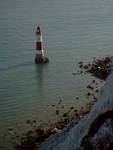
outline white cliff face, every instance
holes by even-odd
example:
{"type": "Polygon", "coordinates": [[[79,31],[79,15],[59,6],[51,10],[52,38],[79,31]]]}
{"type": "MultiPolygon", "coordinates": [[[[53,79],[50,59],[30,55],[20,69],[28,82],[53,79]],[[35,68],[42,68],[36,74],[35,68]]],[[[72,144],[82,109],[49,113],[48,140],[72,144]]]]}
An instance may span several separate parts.
{"type": "Polygon", "coordinates": [[[98,102],[97,101],[93,107],[92,111],[83,118],[78,124],[74,123],[70,124],[67,128],[66,127],[62,133],[60,133],[56,134],[49,137],[46,141],[47,142],[42,143],[40,147],[40,150],[74,150],[83,149],[80,147],[83,137],[86,135],[91,124],[98,115],[110,108],[113,108],[113,71],[110,76],[108,78],[105,85],[104,86],[101,90],[100,95],[98,102]]]}

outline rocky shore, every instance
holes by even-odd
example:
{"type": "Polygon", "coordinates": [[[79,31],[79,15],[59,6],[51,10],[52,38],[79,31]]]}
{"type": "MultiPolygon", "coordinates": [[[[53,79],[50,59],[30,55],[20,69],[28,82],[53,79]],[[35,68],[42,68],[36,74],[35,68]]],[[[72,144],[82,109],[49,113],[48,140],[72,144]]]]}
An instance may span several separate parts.
{"type": "Polygon", "coordinates": [[[111,73],[113,66],[112,62],[113,64],[113,56],[108,56],[104,58],[94,58],[93,62],[92,63],[84,64],[83,62],[79,62],[79,66],[81,69],[81,74],[83,71],[87,71],[85,72],[90,73],[97,78],[101,79],[102,80],[106,80],[107,76],[111,73]]]}
{"type": "MultiPolygon", "coordinates": [[[[90,91],[86,94],[88,98],[93,97],[93,100],[89,103],[87,104],[78,111],[74,107],[70,107],[70,109],[62,115],[58,121],[51,124],[46,128],[38,127],[34,129],[36,130],[30,130],[25,134],[17,141],[14,140],[12,141],[14,149],[17,150],[32,150],[34,149],[36,145],[41,145],[39,144],[43,142],[51,135],[60,132],[70,123],[73,121],[77,123],[87,114],[90,112],[92,107],[97,100],[97,97],[95,96],[95,92],[99,92],[99,90],[96,86],[96,90],[94,87],[94,82],[96,85],[96,80],[93,80],[91,85],[88,85],[86,88],[90,91]]],[[[112,69],[112,62],[113,57],[104,57],[106,58],[98,59],[94,59],[93,63],[84,64],[83,62],[79,62],[80,71],[81,73],[85,72],[90,73],[94,76],[102,80],[106,80],[107,77],[110,73],[112,69]]],[[[92,126],[95,126],[95,123],[94,125],[92,124],[91,128],[88,134],[84,139],[82,143],[83,143],[85,149],[86,145],[87,141],[89,140],[89,134],[91,130],[92,132],[92,126]],[[87,139],[88,136],[88,140],[87,139]]],[[[56,115],[60,114],[59,113],[59,110],[56,110],[56,115]]],[[[27,121],[28,125],[30,122],[31,121],[27,121]]],[[[76,99],[79,99],[79,97],[76,97],[76,99]]],[[[98,126],[96,123],[97,127],[95,128],[98,128],[98,126]]],[[[35,119],[34,122],[36,122],[35,119]]],[[[87,147],[86,149],[88,150],[87,147]]]]}
{"type": "MultiPolygon", "coordinates": [[[[62,131],[67,125],[73,121],[76,121],[77,124],[81,118],[82,119],[84,115],[88,114],[90,112],[91,108],[95,102],[96,100],[93,101],[87,104],[78,111],[79,110],[74,109],[74,107],[70,107],[70,110],[69,111],[64,113],[57,122],[55,122],[51,124],[49,124],[49,126],[45,128],[41,127],[34,128],[36,129],[34,130],[30,130],[19,139],[21,140],[14,140],[12,141],[14,149],[17,150],[33,150],[35,148],[36,144],[39,144],[40,146],[40,143],[45,142],[43,141],[51,135],[57,133],[62,132],[62,131]]],[[[26,122],[29,124],[30,122],[30,120],[26,122]]]]}

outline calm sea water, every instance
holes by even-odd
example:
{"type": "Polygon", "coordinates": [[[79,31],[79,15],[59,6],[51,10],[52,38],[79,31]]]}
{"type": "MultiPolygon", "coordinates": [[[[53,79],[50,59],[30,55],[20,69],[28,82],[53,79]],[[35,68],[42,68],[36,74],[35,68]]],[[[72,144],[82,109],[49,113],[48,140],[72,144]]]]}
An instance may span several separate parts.
{"type": "Polygon", "coordinates": [[[4,144],[6,146],[4,135],[9,127],[22,129],[26,128],[25,123],[27,119],[36,119],[37,121],[41,120],[44,122],[51,120],[56,116],[55,113],[56,107],[60,109],[58,103],[61,98],[64,107],[63,114],[70,106],[74,106],[79,109],[83,104],[89,101],[85,96],[87,91],[86,86],[88,84],[92,81],[93,77],[87,76],[75,75],[71,74],[78,71],[78,61],[91,61],[96,56],[102,56],[112,54],[113,48],[113,0],[48,0],[10,0],[10,2],[5,0],[0,0],[0,134],[0,145],[4,144]],[[43,29],[43,38],[45,54],[49,57],[51,63],[44,65],[35,65],[34,61],[35,53],[35,45],[36,39],[35,32],[38,25],[41,25],[43,29]],[[75,99],[78,95],[80,97],[79,101],[75,99]],[[51,107],[54,103],[55,108],[51,107]]]}

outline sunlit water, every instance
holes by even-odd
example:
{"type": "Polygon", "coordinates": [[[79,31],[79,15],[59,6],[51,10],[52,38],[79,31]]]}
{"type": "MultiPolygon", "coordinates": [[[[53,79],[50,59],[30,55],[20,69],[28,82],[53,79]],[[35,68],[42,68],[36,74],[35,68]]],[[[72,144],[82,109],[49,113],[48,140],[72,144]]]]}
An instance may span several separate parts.
{"type": "Polygon", "coordinates": [[[111,0],[81,0],[56,0],[12,0],[10,1],[0,0],[0,134],[0,144],[1,146],[4,142],[6,147],[8,142],[5,143],[5,138],[2,137],[9,127],[23,130],[26,126],[25,123],[27,119],[36,119],[40,124],[40,120],[45,123],[49,120],[53,120],[56,116],[55,110],[58,108],[62,113],[69,109],[71,105],[76,107],[74,108],[79,108],[90,100],[86,96],[87,91],[86,87],[94,78],[87,75],[83,76],[78,74],[74,75],[71,73],[76,73],[78,69],[78,62],[83,61],[87,62],[92,61],[94,56],[102,56],[112,54],[113,42],[113,1],[111,0]],[[49,57],[51,63],[44,65],[37,65],[34,63],[35,51],[35,45],[36,39],[35,32],[38,25],[43,26],[43,37],[45,54],[49,57]],[[62,99],[63,111],[58,104],[60,99],[62,99]],[[81,97],[77,101],[76,97],[81,97]],[[50,106],[52,105],[57,105],[54,107],[50,106]]]}

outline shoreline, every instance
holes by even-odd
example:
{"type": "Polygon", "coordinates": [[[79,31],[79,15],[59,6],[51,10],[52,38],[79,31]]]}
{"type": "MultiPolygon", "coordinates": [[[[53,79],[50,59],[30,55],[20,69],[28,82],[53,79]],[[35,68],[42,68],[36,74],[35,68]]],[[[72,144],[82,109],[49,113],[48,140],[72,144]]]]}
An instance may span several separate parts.
{"type": "Polygon", "coordinates": [[[32,150],[37,146],[35,145],[39,145],[43,142],[50,136],[54,134],[63,132],[63,129],[73,122],[79,123],[80,120],[91,111],[92,106],[94,105],[97,100],[98,99],[91,101],[93,102],[88,103],[83,107],[79,111],[73,108],[70,108],[70,110],[62,115],[58,121],[54,122],[49,124],[48,127],[42,128],[44,127],[38,127],[34,130],[29,130],[22,138],[21,136],[21,140],[17,142],[18,141],[14,142],[13,141],[13,146],[15,150],[32,150]]]}
{"type": "MultiPolygon", "coordinates": [[[[32,150],[37,146],[35,145],[39,145],[43,142],[50,136],[53,134],[63,132],[63,129],[67,126],[73,122],[79,123],[80,120],[86,115],[90,112],[93,106],[96,102],[98,100],[95,95],[94,92],[99,92],[99,90],[98,89],[94,89],[93,85],[89,85],[86,87],[89,91],[87,94],[88,98],[93,97],[93,100],[90,102],[85,104],[79,111],[74,108],[75,107],[70,107],[70,110],[62,115],[57,121],[49,124],[48,127],[42,128],[43,127],[38,127],[34,130],[29,130],[22,138],[21,136],[21,140],[17,142],[13,141],[13,146],[15,150],[32,150]],[[94,90],[96,91],[93,91],[94,90]]],[[[99,59],[95,59],[92,64],[83,64],[83,62],[79,62],[79,68],[81,69],[81,73],[85,72],[90,73],[97,78],[102,80],[106,80],[107,76],[110,74],[111,70],[110,71],[111,63],[113,58],[111,57],[104,57],[106,58],[99,59]]],[[[56,115],[60,114],[59,113],[59,110],[56,110],[56,115]]],[[[96,82],[93,79],[92,84],[96,82]]]]}

